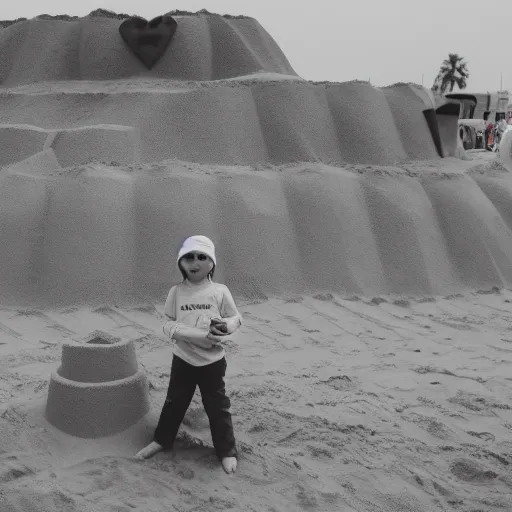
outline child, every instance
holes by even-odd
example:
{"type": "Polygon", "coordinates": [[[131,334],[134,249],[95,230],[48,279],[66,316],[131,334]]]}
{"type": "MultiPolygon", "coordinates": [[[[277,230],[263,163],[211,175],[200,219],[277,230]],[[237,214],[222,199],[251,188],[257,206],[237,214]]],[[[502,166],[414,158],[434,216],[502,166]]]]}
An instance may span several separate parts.
{"type": "Polygon", "coordinates": [[[177,263],[184,280],[170,289],[165,306],[165,314],[168,320],[163,327],[164,333],[174,340],[170,380],[167,395],[152,442],[135,455],[140,459],[145,459],[166,448],[171,448],[198,384],[209,421],[214,448],[226,473],[235,473],[237,464],[237,454],[230,410],[230,399],[226,396],[224,378],[227,366],[222,342],[240,327],[242,320],[229,290],[226,286],[212,281],[216,263],[214,242],[204,236],[193,236],[186,239],[179,251],[177,263]]]}

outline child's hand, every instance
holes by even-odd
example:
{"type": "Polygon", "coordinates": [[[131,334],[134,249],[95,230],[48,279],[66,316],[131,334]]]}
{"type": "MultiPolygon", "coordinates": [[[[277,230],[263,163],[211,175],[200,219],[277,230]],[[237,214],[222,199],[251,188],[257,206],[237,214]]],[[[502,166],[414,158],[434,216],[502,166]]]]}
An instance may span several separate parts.
{"type": "Polygon", "coordinates": [[[211,320],[209,331],[213,334],[217,336],[224,336],[228,334],[227,329],[227,323],[224,321],[215,318],[211,320]]]}

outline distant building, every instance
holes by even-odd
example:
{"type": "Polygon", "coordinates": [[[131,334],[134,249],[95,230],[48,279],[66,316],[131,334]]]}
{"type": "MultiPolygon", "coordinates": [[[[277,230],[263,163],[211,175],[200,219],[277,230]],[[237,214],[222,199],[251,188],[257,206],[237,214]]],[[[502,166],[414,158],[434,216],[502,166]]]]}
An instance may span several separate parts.
{"type": "Polygon", "coordinates": [[[502,117],[507,119],[511,116],[512,110],[512,105],[510,102],[509,94],[507,90],[494,93],[470,93],[466,92],[446,93],[443,100],[455,100],[461,102],[461,107],[459,119],[480,119],[492,122],[498,122],[502,117]]]}

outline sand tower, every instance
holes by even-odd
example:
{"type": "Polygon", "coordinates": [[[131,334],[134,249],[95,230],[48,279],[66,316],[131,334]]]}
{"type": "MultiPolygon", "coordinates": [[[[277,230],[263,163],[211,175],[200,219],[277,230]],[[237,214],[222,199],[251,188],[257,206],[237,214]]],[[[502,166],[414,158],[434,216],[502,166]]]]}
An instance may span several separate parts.
{"type": "Polygon", "coordinates": [[[45,414],[46,419],[57,428],[71,435],[84,438],[97,438],[116,434],[130,427],[145,415],[149,410],[148,389],[146,376],[138,368],[133,340],[124,341],[100,331],[94,331],[81,340],[67,342],[63,345],[61,365],[51,376],[45,414]]]}

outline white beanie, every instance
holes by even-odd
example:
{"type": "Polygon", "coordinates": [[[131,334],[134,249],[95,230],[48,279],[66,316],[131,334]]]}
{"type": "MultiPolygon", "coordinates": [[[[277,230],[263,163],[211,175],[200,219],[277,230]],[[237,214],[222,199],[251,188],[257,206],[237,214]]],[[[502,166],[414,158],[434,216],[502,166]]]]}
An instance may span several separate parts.
{"type": "Polygon", "coordinates": [[[216,265],[215,247],[212,241],[208,237],[200,235],[196,235],[187,238],[183,243],[178,253],[177,262],[185,255],[191,252],[195,251],[203,253],[210,257],[214,264],[216,265]]]}

